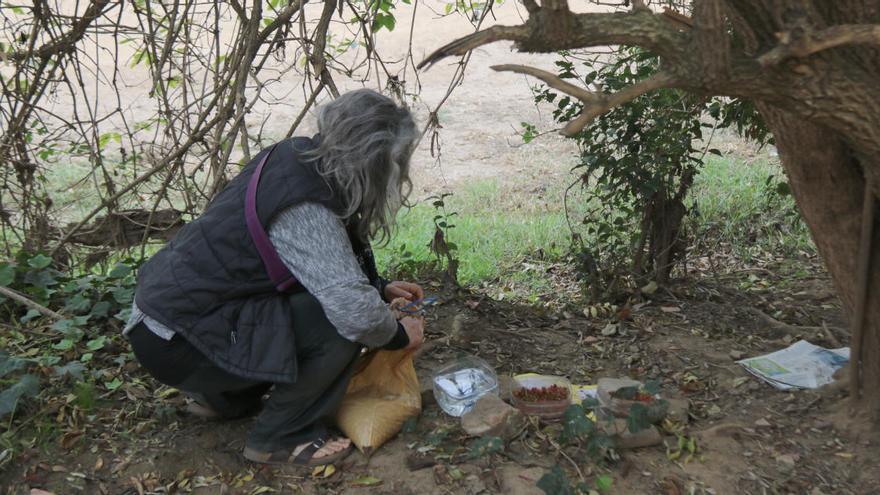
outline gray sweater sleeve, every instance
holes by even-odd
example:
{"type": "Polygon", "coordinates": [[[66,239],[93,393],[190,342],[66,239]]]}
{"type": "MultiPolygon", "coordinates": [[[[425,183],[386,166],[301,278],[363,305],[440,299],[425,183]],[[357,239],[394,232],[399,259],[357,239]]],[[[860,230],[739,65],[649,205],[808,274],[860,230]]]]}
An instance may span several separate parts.
{"type": "Polygon", "coordinates": [[[381,347],[390,341],[397,331],[397,322],[377,291],[369,282],[357,261],[342,221],[326,207],[312,203],[303,203],[289,208],[280,213],[269,227],[269,237],[279,256],[294,276],[320,303],[328,319],[344,338],[371,347],[381,347]]]}

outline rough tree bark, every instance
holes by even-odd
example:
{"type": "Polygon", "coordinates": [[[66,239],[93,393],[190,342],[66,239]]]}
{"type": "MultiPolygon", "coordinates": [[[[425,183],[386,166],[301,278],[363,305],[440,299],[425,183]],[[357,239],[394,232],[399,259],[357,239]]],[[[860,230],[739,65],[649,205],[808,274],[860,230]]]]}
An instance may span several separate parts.
{"type": "Polygon", "coordinates": [[[564,134],[577,133],[592,119],[619,104],[660,87],[674,87],[706,95],[726,95],[754,100],[778,142],[781,158],[799,207],[851,318],[861,297],[867,297],[864,314],[862,361],[849,375],[860,388],[852,399],[876,418],[880,418],[880,241],[880,230],[874,224],[868,257],[866,290],[859,287],[859,261],[863,200],[867,177],[880,184],[880,116],[880,0],[694,0],[693,19],[676,12],[657,13],[637,1],[630,12],[573,14],[564,0],[545,0],[540,7],[534,0],[521,0],[529,13],[529,20],[521,26],[497,26],[455,41],[426,57],[423,66],[498,40],[511,40],[521,51],[546,52],[612,44],[636,45],[660,55],[664,69],[658,76],[614,95],[590,93],[535,69],[518,66],[498,66],[494,69],[530,74],[584,102],[583,114],[565,127],[564,134]]]}

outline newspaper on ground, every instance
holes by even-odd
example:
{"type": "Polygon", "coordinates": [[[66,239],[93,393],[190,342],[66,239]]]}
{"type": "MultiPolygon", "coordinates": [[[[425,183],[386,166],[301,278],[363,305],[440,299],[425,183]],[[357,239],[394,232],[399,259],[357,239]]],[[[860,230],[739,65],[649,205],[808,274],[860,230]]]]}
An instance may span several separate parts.
{"type": "Polygon", "coordinates": [[[846,347],[838,349],[826,349],[812,344],[804,340],[800,340],[787,348],[768,354],[738,361],[746,370],[778,389],[783,390],[806,388],[813,389],[834,382],[833,374],[849,362],[850,349],[846,347]]]}

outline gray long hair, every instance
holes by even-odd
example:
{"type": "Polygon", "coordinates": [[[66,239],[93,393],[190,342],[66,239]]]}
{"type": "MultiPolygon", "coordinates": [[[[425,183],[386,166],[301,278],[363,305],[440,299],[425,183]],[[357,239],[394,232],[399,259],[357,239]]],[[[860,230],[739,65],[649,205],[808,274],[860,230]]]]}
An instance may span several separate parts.
{"type": "Polygon", "coordinates": [[[362,239],[375,238],[380,243],[388,241],[397,211],[404,205],[412,187],[409,175],[409,163],[417,137],[417,130],[411,113],[387,97],[369,89],[359,89],[342,95],[318,109],[317,124],[321,138],[317,148],[307,153],[308,158],[319,158],[318,171],[337,188],[345,208],[342,215],[362,239]]]}

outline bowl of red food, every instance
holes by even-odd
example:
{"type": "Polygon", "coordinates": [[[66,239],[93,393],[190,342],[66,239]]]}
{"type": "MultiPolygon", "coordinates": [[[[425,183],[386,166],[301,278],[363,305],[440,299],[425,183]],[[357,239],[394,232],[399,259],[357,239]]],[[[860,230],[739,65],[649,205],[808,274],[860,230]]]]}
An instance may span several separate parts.
{"type": "Polygon", "coordinates": [[[571,404],[571,386],[570,381],[562,377],[548,375],[526,374],[514,376],[511,392],[511,401],[513,405],[525,414],[538,417],[546,421],[558,421],[563,417],[565,409],[571,404]]]}

